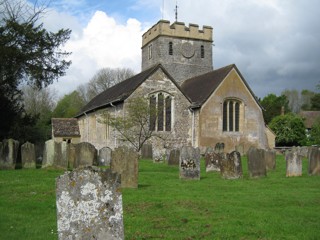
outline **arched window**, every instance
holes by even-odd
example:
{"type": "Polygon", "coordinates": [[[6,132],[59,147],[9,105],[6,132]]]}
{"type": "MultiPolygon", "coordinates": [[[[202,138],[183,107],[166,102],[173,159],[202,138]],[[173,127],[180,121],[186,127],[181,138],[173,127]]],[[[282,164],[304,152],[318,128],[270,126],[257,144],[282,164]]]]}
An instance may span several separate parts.
{"type": "Polygon", "coordinates": [[[169,55],[173,55],[173,43],[171,42],[169,42],[169,55]]]}
{"type": "Polygon", "coordinates": [[[150,109],[149,124],[149,129],[152,131],[171,131],[172,120],[172,97],[166,93],[159,92],[161,93],[152,94],[149,98],[150,109]]]}
{"type": "Polygon", "coordinates": [[[202,44],[201,47],[201,58],[204,58],[205,54],[204,50],[204,46],[202,44]]]}
{"type": "Polygon", "coordinates": [[[230,100],[225,100],[223,104],[223,131],[227,131],[232,132],[236,131],[237,132],[239,131],[240,113],[240,102],[236,100],[228,99],[230,100]]]}

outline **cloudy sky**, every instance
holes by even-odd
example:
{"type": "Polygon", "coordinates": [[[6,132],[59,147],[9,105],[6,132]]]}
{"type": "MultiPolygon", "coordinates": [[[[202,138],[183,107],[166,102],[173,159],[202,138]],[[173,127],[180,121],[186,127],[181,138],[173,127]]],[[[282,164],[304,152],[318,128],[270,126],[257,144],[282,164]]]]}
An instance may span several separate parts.
{"type": "MultiPolygon", "coordinates": [[[[230,64],[235,63],[254,92],[259,97],[263,97],[269,93],[274,93],[278,95],[285,89],[307,89],[316,91],[316,85],[320,83],[320,0],[178,0],[178,21],[188,23],[213,26],[214,32],[214,43],[213,52],[215,69],[230,64]]],[[[78,85],[88,82],[93,75],[101,68],[106,67],[114,68],[121,67],[132,68],[136,73],[140,72],[141,58],[141,35],[150,27],[163,18],[172,22],[175,20],[174,8],[177,0],[52,0],[49,11],[43,19],[46,28],[52,31],[56,31],[61,28],[68,28],[72,30],[72,36],[65,46],[66,50],[71,52],[72,65],[67,72],[66,76],[53,85],[60,95],[68,93],[76,89],[78,85]]]]}

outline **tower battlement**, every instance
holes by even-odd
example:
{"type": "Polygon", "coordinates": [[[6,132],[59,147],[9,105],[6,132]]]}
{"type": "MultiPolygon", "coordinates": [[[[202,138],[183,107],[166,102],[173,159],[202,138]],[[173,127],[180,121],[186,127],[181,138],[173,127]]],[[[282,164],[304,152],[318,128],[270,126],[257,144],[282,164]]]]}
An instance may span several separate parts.
{"type": "Polygon", "coordinates": [[[199,25],[195,24],[189,24],[188,28],[183,22],[175,22],[171,24],[170,25],[170,21],[164,20],[160,20],[158,23],[151,27],[148,31],[143,34],[142,39],[142,47],[143,47],[151,41],[159,36],[166,36],[178,38],[184,38],[212,42],[213,28],[209,26],[205,26],[204,25],[202,29],[199,29],[199,25]]]}

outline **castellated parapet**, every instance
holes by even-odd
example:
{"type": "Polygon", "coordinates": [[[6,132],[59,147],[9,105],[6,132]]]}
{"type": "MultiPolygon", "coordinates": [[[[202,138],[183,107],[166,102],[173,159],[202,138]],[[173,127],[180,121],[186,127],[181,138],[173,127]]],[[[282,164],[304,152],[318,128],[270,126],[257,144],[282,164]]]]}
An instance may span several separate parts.
{"type": "Polygon", "coordinates": [[[209,26],[203,26],[203,30],[199,29],[199,25],[195,24],[189,24],[189,27],[185,26],[186,25],[182,22],[174,22],[174,23],[170,25],[170,21],[164,20],[160,20],[158,23],[151,27],[148,31],[143,34],[142,41],[142,47],[143,47],[151,41],[159,36],[166,36],[170,37],[191,39],[204,41],[213,42],[213,28],[209,26]]]}

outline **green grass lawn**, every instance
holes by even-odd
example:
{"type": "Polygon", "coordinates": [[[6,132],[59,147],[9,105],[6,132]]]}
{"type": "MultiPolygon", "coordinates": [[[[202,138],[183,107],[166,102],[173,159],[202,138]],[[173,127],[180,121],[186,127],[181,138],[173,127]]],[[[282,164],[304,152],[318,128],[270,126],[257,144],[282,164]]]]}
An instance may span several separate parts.
{"type": "MultiPolygon", "coordinates": [[[[218,173],[206,173],[202,162],[201,181],[188,181],[179,179],[178,167],[170,166],[163,164],[154,164],[149,160],[141,160],[139,169],[139,189],[123,189],[123,198],[125,234],[126,239],[320,239],[320,177],[307,175],[307,160],[303,161],[303,177],[285,178],[285,162],[282,156],[277,157],[277,170],[269,172],[267,178],[257,179],[249,179],[247,171],[246,158],[243,158],[243,165],[244,177],[239,180],[223,180],[218,173]]],[[[37,170],[16,170],[0,171],[0,239],[57,239],[56,211],[55,202],[55,178],[64,172],[61,171],[36,169],[37,170]]]]}

